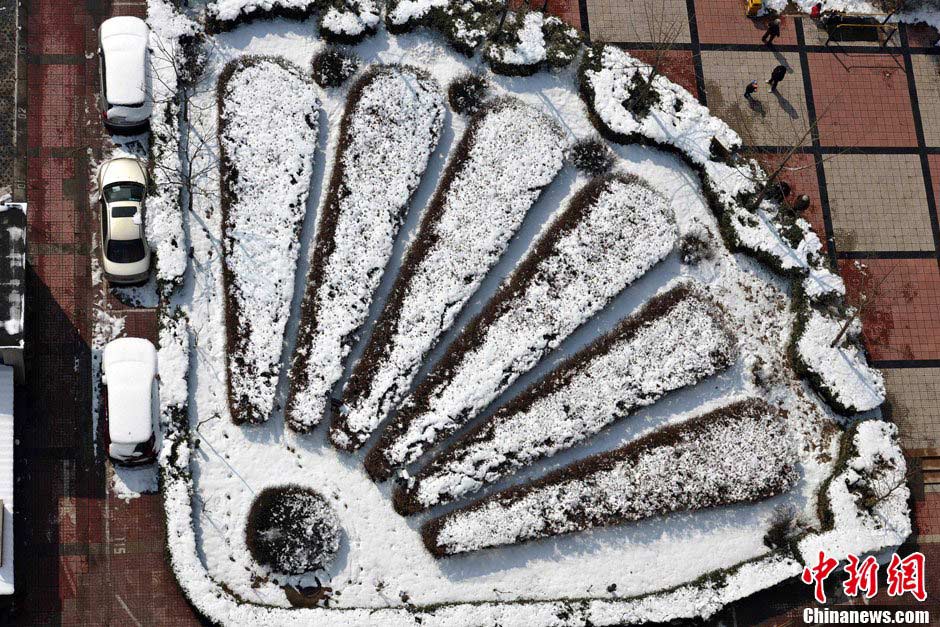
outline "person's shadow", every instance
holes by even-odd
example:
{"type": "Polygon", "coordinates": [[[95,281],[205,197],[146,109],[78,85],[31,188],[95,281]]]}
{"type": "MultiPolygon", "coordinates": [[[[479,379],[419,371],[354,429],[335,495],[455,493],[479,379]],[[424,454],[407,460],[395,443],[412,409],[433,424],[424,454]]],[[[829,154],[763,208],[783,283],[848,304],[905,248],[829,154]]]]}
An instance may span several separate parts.
{"type": "Polygon", "coordinates": [[[794,107],[787,98],[780,93],[778,89],[772,92],[775,97],[776,97],[781,108],[789,115],[791,119],[796,119],[800,116],[794,107]]]}
{"type": "Polygon", "coordinates": [[[766,111],[764,106],[762,102],[756,99],[752,98],[750,99],[746,99],[751,110],[761,117],[766,117],[766,111]]]}

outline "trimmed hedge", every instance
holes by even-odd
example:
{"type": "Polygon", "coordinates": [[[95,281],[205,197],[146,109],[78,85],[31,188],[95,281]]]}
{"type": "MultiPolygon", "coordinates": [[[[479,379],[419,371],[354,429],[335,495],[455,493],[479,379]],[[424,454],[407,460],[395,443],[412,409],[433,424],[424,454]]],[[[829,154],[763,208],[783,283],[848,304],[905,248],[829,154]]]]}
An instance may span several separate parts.
{"type": "MultiPolygon", "coordinates": [[[[316,339],[329,331],[321,328],[322,308],[321,299],[335,300],[355,291],[360,286],[366,286],[355,301],[356,307],[345,312],[357,328],[367,316],[368,303],[391,253],[394,239],[415,190],[439,139],[445,113],[442,95],[436,102],[436,115],[428,121],[427,134],[431,142],[424,153],[415,151],[407,155],[399,154],[404,144],[393,144],[387,134],[380,139],[396,150],[378,151],[354,142],[353,125],[361,120],[369,130],[384,122],[399,101],[388,100],[379,107],[370,105],[358,110],[363,97],[377,80],[404,73],[414,76],[422,84],[426,94],[438,94],[438,83],[425,72],[408,66],[372,66],[352,87],[347,97],[328,189],[320,214],[310,262],[291,372],[286,419],[289,427],[298,431],[306,431],[319,422],[322,416],[302,416],[297,400],[310,386],[310,352],[316,339]],[[374,214],[363,217],[384,224],[389,230],[387,250],[376,251],[373,259],[375,267],[362,268],[363,276],[356,277],[358,284],[335,285],[327,274],[328,264],[337,258],[337,237],[355,238],[357,233],[345,231],[337,232],[343,212],[359,210],[364,202],[374,214]],[[403,173],[400,187],[408,187],[408,194],[398,206],[382,206],[386,200],[396,198],[390,194],[374,204],[360,192],[354,194],[355,182],[348,180],[347,154],[351,147],[366,151],[366,155],[354,152],[351,157],[361,168],[361,158],[395,159],[394,167],[401,167],[412,158],[414,169],[403,173]],[[325,288],[332,296],[323,295],[325,288]]],[[[342,353],[337,359],[344,359],[355,330],[337,340],[342,353]]],[[[406,88],[408,98],[418,93],[417,84],[406,88]]],[[[416,140],[417,134],[411,134],[406,138],[397,138],[404,142],[416,140]]],[[[388,187],[394,180],[388,176],[382,183],[388,187]]],[[[374,138],[374,134],[366,134],[365,139],[374,138]]],[[[396,172],[389,167],[380,170],[396,172]]],[[[342,321],[333,320],[334,324],[341,325],[342,321]]],[[[327,306],[327,320],[331,316],[327,306]]]]}
{"type": "Polygon", "coordinates": [[[353,53],[332,47],[326,47],[313,57],[311,64],[313,80],[322,88],[338,88],[358,70],[360,63],[358,56],[353,53]]]}
{"type": "MultiPolygon", "coordinates": [[[[463,136],[454,149],[432,199],[424,213],[415,238],[409,247],[393,286],[362,355],[356,364],[343,392],[343,404],[352,408],[368,399],[377,375],[382,367],[393,367],[397,379],[411,379],[420,364],[420,357],[427,354],[442,334],[453,322],[453,315],[470,298],[485,275],[505,249],[512,234],[518,229],[525,214],[562,167],[562,134],[552,119],[513,98],[501,98],[488,103],[471,119],[463,136]],[[416,331],[415,343],[420,343],[421,355],[408,355],[409,363],[389,365],[389,357],[398,344],[400,316],[412,293],[413,281],[429,280],[432,275],[455,283],[453,300],[444,302],[435,294],[420,294],[428,297],[434,322],[416,331]],[[478,232],[490,240],[467,256],[478,265],[443,268],[439,262],[434,274],[427,263],[439,244],[450,246],[455,236],[455,228],[444,222],[445,211],[460,211],[464,220],[473,220],[478,232]],[[488,207],[476,206],[481,202],[493,199],[488,196],[492,187],[475,175],[479,168],[495,163],[501,168],[511,168],[506,159],[526,151],[529,164],[512,179],[504,179],[499,191],[505,195],[488,207]],[[490,116],[508,116],[526,126],[517,129],[504,125],[498,135],[487,134],[482,148],[477,148],[477,135],[491,127],[490,116]],[[451,200],[456,182],[459,193],[485,196],[469,204],[461,197],[451,200]],[[471,164],[478,168],[467,170],[471,164]]],[[[360,447],[369,434],[361,433],[350,441],[343,425],[331,431],[333,444],[348,450],[360,447]]],[[[398,380],[382,393],[382,404],[393,404],[407,391],[398,380]]],[[[450,260],[453,255],[443,255],[443,259],[450,260]]]]}
{"type": "Polygon", "coordinates": [[[436,557],[530,541],[593,528],[622,524],[681,511],[694,511],[728,505],[757,502],[777,495],[792,487],[798,479],[796,451],[786,437],[787,427],[781,410],[753,397],[660,429],[621,448],[588,457],[526,484],[507,489],[475,503],[426,522],[421,529],[425,546],[436,557]],[[725,455],[728,441],[733,441],[745,454],[725,455]],[[491,538],[478,538],[485,530],[493,533],[491,538]],[[461,540],[465,536],[473,536],[473,542],[461,540]]]}
{"type": "MultiPolygon", "coordinates": [[[[656,401],[665,394],[729,367],[735,359],[735,337],[721,308],[692,284],[682,283],[670,290],[651,298],[638,312],[623,319],[611,331],[569,358],[460,437],[405,483],[397,485],[392,497],[396,510],[403,515],[415,514],[431,505],[419,499],[424,482],[435,483],[450,474],[454,491],[441,487],[432,493],[439,503],[446,503],[500,479],[520,468],[569,448],[590,437],[614,421],[624,419],[638,408],[656,401]],[[682,304],[699,304],[725,344],[708,353],[708,366],[700,370],[684,372],[689,378],[684,380],[656,380],[649,386],[639,385],[634,389],[624,384],[621,398],[614,397],[616,409],[608,416],[604,405],[592,407],[570,389],[595,364],[610,359],[652,325],[665,318],[682,304]],[[511,449],[497,441],[500,429],[509,434],[525,434],[517,448],[511,449]],[[538,412],[542,402],[550,404],[538,416],[539,420],[529,417],[530,412],[538,412]],[[550,402],[554,398],[564,403],[563,410],[552,409],[550,402]],[[547,424],[544,433],[531,423],[547,424]],[[568,423],[576,430],[572,433],[561,428],[568,423]],[[474,484],[474,489],[468,489],[466,484],[474,484]]],[[[609,361],[608,369],[617,369],[617,362],[609,361]]],[[[681,346],[668,346],[677,353],[681,346]]]]}
{"type": "Polygon", "coordinates": [[[426,450],[461,427],[577,328],[670,253],[677,239],[672,211],[667,200],[635,176],[617,173],[592,180],[576,193],[565,208],[539,236],[531,248],[480,313],[471,320],[399,410],[393,424],[407,433],[423,432],[423,427],[433,424],[433,433],[422,436],[421,447],[426,450]],[[435,404],[442,396],[451,399],[445,408],[435,404]],[[582,300],[572,304],[572,293],[582,300]]]}
{"type": "Polygon", "coordinates": [[[316,491],[297,485],[285,485],[266,488],[257,494],[250,508],[245,528],[245,540],[248,551],[257,562],[270,568],[279,573],[298,575],[324,569],[330,565],[339,547],[340,533],[339,521],[326,499],[316,491]]]}

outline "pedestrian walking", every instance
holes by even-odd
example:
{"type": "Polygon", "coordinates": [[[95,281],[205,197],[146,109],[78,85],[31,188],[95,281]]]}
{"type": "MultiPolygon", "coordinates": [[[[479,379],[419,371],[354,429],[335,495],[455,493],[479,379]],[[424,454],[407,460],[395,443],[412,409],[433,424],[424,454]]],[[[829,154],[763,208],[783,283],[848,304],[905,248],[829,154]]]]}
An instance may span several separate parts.
{"type": "Polygon", "coordinates": [[[761,39],[764,44],[769,46],[772,45],[774,39],[780,35],[781,29],[781,20],[778,18],[774,18],[770,23],[761,39]]]}
{"type": "Polygon", "coordinates": [[[771,86],[768,91],[769,93],[776,92],[778,84],[781,82],[787,73],[788,69],[785,65],[777,65],[772,71],[770,78],[766,83],[771,86]]]}
{"type": "Polygon", "coordinates": [[[753,79],[746,87],[744,92],[744,96],[747,100],[751,101],[754,99],[753,94],[757,91],[758,87],[758,81],[753,79]]]}

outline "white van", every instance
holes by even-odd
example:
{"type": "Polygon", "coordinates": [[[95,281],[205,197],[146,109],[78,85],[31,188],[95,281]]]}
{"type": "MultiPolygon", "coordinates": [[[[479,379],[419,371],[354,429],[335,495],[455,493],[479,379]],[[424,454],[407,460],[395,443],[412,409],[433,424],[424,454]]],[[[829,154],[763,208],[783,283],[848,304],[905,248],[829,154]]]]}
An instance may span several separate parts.
{"type": "Polygon", "coordinates": [[[149,66],[149,29],[144,21],[135,17],[123,16],[108,19],[102,23],[99,32],[99,72],[101,88],[102,114],[105,125],[111,130],[128,133],[146,130],[152,110],[151,89],[151,74],[149,66]]]}
{"type": "Polygon", "coordinates": [[[124,465],[139,465],[153,462],[156,458],[156,433],[154,427],[154,407],[158,398],[156,377],[157,357],[155,346],[144,338],[128,338],[112,340],[104,348],[102,363],[102,382],[106,387],[104,412],[106,445],[109,457],[115,462],[124,465]]]}

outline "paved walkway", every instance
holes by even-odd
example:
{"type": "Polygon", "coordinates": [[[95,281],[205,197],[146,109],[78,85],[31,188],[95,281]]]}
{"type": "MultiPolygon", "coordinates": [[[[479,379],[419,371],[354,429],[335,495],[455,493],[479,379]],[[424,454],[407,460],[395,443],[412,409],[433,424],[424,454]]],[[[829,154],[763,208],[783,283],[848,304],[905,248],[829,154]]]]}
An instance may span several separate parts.
{"type": "MultiPolygon", "coordinates": [[[[88,203],[90,168],[88,147],[97,160],[106,139],[96,111],[96,24],[118,13],[143,15],[144,0],[96,1],[33,0],[26,3],[25,38],[28,43],[28,142],[26,146],[29,256],[27,290],[30,312],[27,327],[27,385],[18,392],[17,425],[17,526],[16,595],[12,621],[19,625],[195,625],[191,610],[179,592],[164,557],[165,536],[164,517],[159,496],[145,496],[125,503],[108,493],[103,452],[94,450],[91,426],[91,359],[89,347],[95,294],[91,282],[93,215],[88,203]]],[[[153,313],[135,314],[132,332],[152,327],[153,313]]]]}

